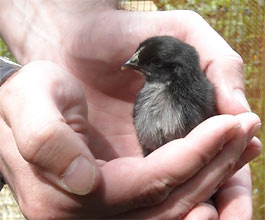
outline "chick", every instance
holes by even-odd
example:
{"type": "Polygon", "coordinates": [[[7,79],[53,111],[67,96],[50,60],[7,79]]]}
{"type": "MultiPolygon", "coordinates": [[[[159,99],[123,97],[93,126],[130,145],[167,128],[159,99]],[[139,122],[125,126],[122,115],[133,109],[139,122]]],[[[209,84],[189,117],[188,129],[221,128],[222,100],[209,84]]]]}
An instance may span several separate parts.
{"type": "Polygon", "coordinates": [[[214,87],[208,80],[200,68],[199,57],[195,49],[190,45],[170,36],[158,36],[149,38],[141,43],[134,54],[122,67],[122,69],[132,69],[138,71],[144,76],[145,82],[142,88],[136,98],[133,115],[134,123],[139,141],[145,156],[168,142],[176,139],[185,137],[193,128],[206,119],[217,114],[214,87]]]}

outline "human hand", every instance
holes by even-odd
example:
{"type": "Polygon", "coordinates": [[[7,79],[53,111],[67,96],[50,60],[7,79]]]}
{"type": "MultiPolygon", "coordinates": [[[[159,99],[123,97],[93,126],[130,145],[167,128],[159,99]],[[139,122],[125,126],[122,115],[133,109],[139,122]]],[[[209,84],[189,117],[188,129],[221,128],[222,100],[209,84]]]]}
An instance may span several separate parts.
{"type": "MultiPolygon", "coordinates": [[[[217,85],[217,100],[218,108],[221,113],[237,114],[246,110],[239,102],[234,102],[231,95],[234,88],[243,91],[243,85],[241,69],[242,62],[240,57],[196,14],[186,11],[150,13],[129,13],[111,10],[103,10],[96,15],[85,10],[75,7],[75,13],[70,13],[73,8],[67,8],[67,5],[60,5],[59,12],[52,22],[60,28],[58,35],[47,36],[51,33],[43,29],[43,35],[38,35],[35,28],[41,25],[32,23],[32,27],[29,33],[31,46],[27,47],[27,51],[24,55],[18,47],[10,45],[17,58],[23,63],[40,58],[49,59],[62,64],[70,71],[83,81],[83,85],[87,98],[90,112],[93,116],[87,120],[96,126],[88,132],[96,137],[99,130],[105,138],[104,142],[102,138],[93,139],[90,147],[95,157],[108,161],[121,156],[136,156],[140,154],[139,148],[132,147],[135,140],[135,135],[126,135],[133,133],[131,126],[126,126],[131,123],[129,116],[132,103],[141,83],[142,79],[129,72],[125,74],[119,72],[120,66],[134,51],[139,42],[150,36],[160,34],[169,34],[177,37],[195,46],[201,57],[202,68],[210,79],[217,85]],[[40,49],[41,53],[32,53],[39,44],[45,40],[45,48],[40,49]],[[106,149],[106,142],[113,143],[106,149]],[[236,69],[234,74],[230,75],[231,69],[236,69]],[[227,62],[227,69],[222,65],[227,62]],[[115,127],[109,126],[115,123],[115,127]]],[[[260,148],[260,143],[255,139],[249,149],[260,148]]],[[[50,3],[46,3],[41,7],[55,7],[50,3]]],[[[42,22],[50,16],[45,16],[38,21],[42,22]]],[[[248,159],[252,159],[257,152],[253,153],[248,159]]],[[[50,24],[49,29],[54,30],[54,26],[50,24]]],[[[250,207],[241,207],[245,210],[250,207]]]]}
{"type": "MultiPolygon", "coordinates": [[[[181,218],[194,206],[199,202],[209,198],[219,184],[238,169],[238,165],[244,164],[258,153],[249,142],[257,130],[255,125],[259,123],[259,119],[254,113],[247,113],[236,116],[223,115],[214,117],[199,125],[185,138],[170,142],[145,158],[140,156],[122,157],[105,162],[99,157],[95,158],[90,139],[104,139],[101,133],[90,133],[89,115],[85,97],[77,80],[65,70],[52,63],[40,61],[31,63],[25,66],[15,75],[10,78],[0,89],[0,101],[1,115],[0,126],[2,137],[0,154],[2,161],[1,170],[15,195],[24,215],[29,219],[42,218],[80,218],[84,217],[99,218],[107,217],[116,218],[181,218]],[[72,162],[77,158],[81,158],[79,165],[72,162]],[[88,194],[81,196],[65,192],[70,191],[76,194],[88,194]]],[[[132,147],[139,148],[135,136],[135,141],[131,143],[132,147]]],[[[106,143],[105,147],[111,147],[115,149],[112,143],[106,143]]]]}

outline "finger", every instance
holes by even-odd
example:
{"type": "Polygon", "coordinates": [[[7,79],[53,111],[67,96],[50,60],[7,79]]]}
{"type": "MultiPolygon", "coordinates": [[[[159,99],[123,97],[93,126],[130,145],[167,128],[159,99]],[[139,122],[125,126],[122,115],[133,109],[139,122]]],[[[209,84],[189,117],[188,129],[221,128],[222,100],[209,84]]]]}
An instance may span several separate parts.
{"type": "Polygon", "coordinates": [[[246,164],[250,161],[251,161],[259,155],[261,154],[262,150],[262,144],[260,140],[256,137],[254,137],[249,143],[247,148],[245,150],[241,156],[239,161],[238,162],[235,167],[235,171],[240,169],[246,164]]]}
{"type": "MultiPolygon", "coordinates": [[[[188,139],[181,139],[173,141],[158,149],[145,158],[120,158],[109,162],[101,167],[102,179],[101,183],[95,192],[94,196],[98,198],[105,198],[104,202],[98,199],[98,204],[88,204],[92,213],[102,203],[112,204],[112,209],[104,211],[110,215],[116,214],[118,212],[122,213],[140,207],[146,207],[161,203],[169,197],[169,193],[176,187],[180,185],[192,176],[208,163],[221,149],[223,145],[235,136],[239,130],[240,124],[238,120],[233,116],[224,115],[214,117],[200,124],[190,135],[188,139]],[[123,205],[119,207],[121,200],[123,205]]],[[[142,218],[156,216],[152,214],[153,209],[150,211],[142,211],[140,216],[135,216],[135,213],[127,213],[125,217],[137,217],[142,218]]],[[[158,209],[164,214],[165,210],[158,209]]]]}
{"type": "Polygon", "coordinates": [[[16,76],[1,88],[1,109],[3,109],[3,117],[11,128],[20,152],[24,159],[42,170],[43,175],[58,186],[70,192],[78,194],[85,194],[92,191],[98,183],[99,174],[95,160],[89,150],[85,141],[87,111],[84,97],[80,91],[80,87],[73,77],[62,69],[52,63],[37,61],[23,67],[16,76]]]}
{"type": "MultiPolygon", "coordinates": [[[[197,172],[200,168],[204,166],[222,149],[223,145],[235,136],[239,130],[241,126],[234,116],[227,115],[222,115],[222,117],[219,116],[213,117],[200,124],[187,135],[185,139],[181,139],[184,141],[182,149],[180,149],[174,146],[174,141],[169,143],[166,145],[153,152],[151,161],[159,161],[166,164],[172,159],[172,161],[176,161],[176,157],[172,155],[177,155],[180,151],[184,157],[178,158],[178,163],[174,165],[175,169],[184,171],[182,173],[191,173],[191,175],[197,172]],[[183,167],[181,166],[186,163],[187,158],[190,161],[194,161],[194,168],[192,165],[183,167]],[[219,146],[218,149],[212,146],[219,146]],[[225,126],[222,122],[226,121],[225,126]],[[212,125],[218,125],[219,125],[215,127],[212,125]],[[234,128],[230,126],[235,125],[234,128]],[[207,138],[201,138],[203,137],[209,137],[207,138]],[[231,129],[228,131],[227,129],[231,129]]],[[[152,168],[156,170],[160,170],[163,166],[161,167],[155,163],[152,168]]],[[[178,175],[182,176],[179,172],[178,175]]],[[[176,184],[182,183],[181,181],[176,184]]],[[[161,172],[165,172],[162,169],[161,172]]],[[[175,178],[176,181],[179,178],[175,178]]],[[[173,174],[169,176],[174,176],[173,174]]]]}
{"type": "Polygon", "coordinates": [[[237,114],[251,110],[245,97],[244,90],[243,61],[239,54],[234,51],[225,41],[201,16],[196,13],[188,11],[178,11],[178,21],[177,36],[186,36],[182,39],[196,48],[200,56],[201,64],[203,70],[215,87],[217,99],[217,105],[218,111],[222,114],[237,114]],[[200,37],[196,34],[200,32],[200,37]],[[187,16],[190,18],[187,20],[187,16]]]}
{"type": "MultiPolygon", "coordinates": [[[[193,206],[202,201],[206,201],[223,181],[227,175],[234,171],[233,169],[247,145],[247,139],[254,135],[251,131],[256,124],[260,123],[259,117],[252,113],[245,113],[243,117],[239,117],[243,127],[239,129],[239,132],[229,141],[224,144],[223,149],[216,156],[213,160],[212,160],[195,175],[179,187],[175,188],[168,196],[166,200],[159,206],[149,209],[148,211],[138,212],[139,218],[144,218],[150,215],[153,216],[158,216],[162,218],[174,218],[178,217],[179,219],[183,218],[187,211],[191,210],[193,206]]],[[[190,157],[186,158],[186,167],[187,163],[191,163],[197,159],[190,155],[190,157]]],[[[181,161],[181,157],[176,157],[174,158],[178,158],[177,163],[181,161]]],[[[196,147],[203,148],[199,143],[196,147]]],[[[175,164],[172,164],[174,168],[179,167],[175,164]]],[[[208,137],[202,139],[210,139],[210,135],[208,137]]],[[[167,181],[167,186],[170,185],[167,181]]],[[[197,143],[201,141],[197,140],[197,143]]]]}
{"type": "Polygon", "coordinates": [[[78,212],[73,212],[73,207],[80,207],[80,200],[73,200],[73,195],[72,195],[61,190],[41,175],[41,173],[36,173],[32,165],[23,159],[18,150],[11,130],[0,117],[0,135],[1,133],[0,144],[1,171],[4,175],[6,181],[13,194],[20,209],[26,219],[68,219],[74,216],[78,219],[78,212]]]}
{"type": "Polygon", "coordinates": [[[248,220],[252,219],[252,206],[251,183],[251,177],[250,170],[248,165],[246,165],[228,180],[218,191],[215,197],[216,204],[218,211],[220,215],[220,220],[233,219],[248,220]]]}
{"type": "Polygon", "coordinates": [[[221,184],[220,185],[226,181],[245,165],[255,158],[261,153],[262,149],[262,144],[258,138],[254,136],[257,135],[261,126],[260,120],[256,115],[252,114],[249,115],[253,115],[252,116],[252,120],[256,121],[256,125],[255,123],[252,128],[247,132],[248,123],[250,122],[251,118],[247,116],[250,114],[244,113],[237,115],[236,117],[240,119],[241,123],[243,129],[245,129],[245,135],[247,146],[244,151],[240,156],[234,167],[232,172],[224,178],[221,184]]]}
{"type": "Polygon", "coordinates": [[[206,203],[200,203],[194,207],[183,219],[184,220],[195,220],[199,219],[208,220],[219,220],[219,216],[217,211],[213,205],[206,203]]]}
{"type": "MultiPolygon", "coordinates": [[[[223,183],[226,178],[232,174],[229,173],[234,173],[234,168],[240,158],[240,156],[244,151],[247,145],[248,139],[252,139],[257,132],[257,127],[260,123],[260,120],[258,116],[252,113],[244,113],[236,117],[241,121],[241,127],[239,133],[231,140],[225,144],[223,150],[219,152],[215,159],[209,163],[209,165],[202,169],[196,176],[192,177],[189,181],[185,183],[181,189],[179,188],[172,193],[173,198],[172,201],[176,201],[183,204],[184,207],[198,202],[207,200],[219,185],[223,183]],[[194,189],[196,187],[201,190],[193,190],[191,193],[187,194],[184,192],[190,192],[190,189],[194,189]]],[[[169,206],[171,204],[165,204],[169,206]]]]}
{"type": "Polygon", "coordinates": [[[243,62],[239,56],[234,55],[234,57],[227,56],[221,60],[217,60],[212,62],[207,69],[206,73],[210,81],[214,84],[216,95],[217,108],[220,114],[237,114],[248,111],[251,111],[250,107],[245,96],[244,84],[243,71],[243,62]],[[222,65],[225,63],[227,65],[222,65]]]}

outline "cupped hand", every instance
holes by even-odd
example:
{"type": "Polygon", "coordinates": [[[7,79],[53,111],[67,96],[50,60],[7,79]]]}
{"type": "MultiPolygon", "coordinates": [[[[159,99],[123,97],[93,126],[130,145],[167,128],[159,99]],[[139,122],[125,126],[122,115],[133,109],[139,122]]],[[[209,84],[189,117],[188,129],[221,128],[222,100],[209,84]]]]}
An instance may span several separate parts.
{"type": "MultiPolygon", "coordinates": [[[[25,128],[28,122],[24,124],[23,118],[16,110],[21,108],[21,103],[12,111],[3,117],[8,126],[12,128],[17,146],[23,158],[33,166],[44,171],[38,173],[60,188],[79,194],[95,191],[80,200],[86,200],[87,206],[101,208],[102,203],[107,216],[116,214],[140,207],[161,203],[160,212],[154,212],[147,208],[131,215],[127,213],[121,217],[147,217],[155,213],[162,218],[166,216],[182,216],[192,207],[212,194],[213,189],[259,153],[261,144],[258,139],[249,140],[255,132],[251,131],[260,120],[250,113],[235,117],[229,116],[219,116],[208,120],[204,128],[209,136],[202,139],[202,130],[196,127],[197,139],[190,142],[185,139],[174,142],[181,152],[171,154],[173,158],[192,159],[207,151],[206,145],[199,144],[205,139],[214,140],[215,146],[208,144],[216,151],[209,152],[208,160],[213,161],[218,158],[217,152],[232,151],[228,146],[222,149],[218,142],[234,127],[230,124],[236,118],[235,126],[241,125],[234,137],[236,143],[233,147],[238,152],[223,154],[234,158],[231,163],[224,158],[221,164],[231,168],[223,171],[217,162],[211,167],[224,173],[213,182],[205,180],[207,187],[211,185],[211,189],[203,196],[205,188],[201,188],[189,197],[190,190],[182,189],[191,178],[203,180],[201,172],[208,167],[204,163],[194,160],[189,164],[185,173],[175,174],[166,169],[161,174],[161,169],[176,166],[176,164],[165,163],[163,154],[171,156],[168,149],[171,143],[144,159],[140,157],[141,153],[133,128],[131,114],[133,101],[143,82],[141,77],[132,72],[120,72],[120,65],[132,55],[140,41],[154,35],[172,35],[194,46],[200,55],[202,68],[210,80],[215,84],[218,109],[220,113],[237,114],[249,110],[243,91],[242,60],[212,28],[198,15],[189,11],[180,11],[145,13],[117,11],[110,8],[91,9],[79,4],[74,7],[64,2],[48,2],[40,6],[45,9],[37,19],[33,19],[39,13],[30,13],[27,20],[35,20],[27,26],[27,41],[20,42],[19,34],[23,33],[24,29],[12,38],[17,44],[8,43],[20,63],[25,63],[37,59],[51,60],[62,65],[82,82],[76,87],[84,89],[87,108],[87,124],[79,122],[86,117],[74,118],[72,124],[63,117],[62,107],[57,110],[58,102],[53,95],[47,106],[41,110],[45,113],[56,117],[47,122],[59,121],[40,128],[39,133],[35,132],[29,144],[22,141],[27,139],[18,133],[21,126],[25,128]],[[81,154],[88,158],[91,171],[86,175],[74,171],[75,168],[82,170],[88,165],[82,156],[80,166],[75,163],[70,166],[72,160],[81,154]],[[61,136],[61,132],[70,132],[67,141],[59,139],[69,147],[64,148],[53,144],[61,136]],[[178,189],[191,199],[180,208],[178,189]],[[77,178],[68,178],[68,185],[61,178],[68,175],[62,175],[70,165],[69,173],[77,178]],[[90,204],[86,199],[94,196],[100,198],[97,203],[90,204]],[[171,210],[165,210],[166,200],[172,201],[171,210]],[[238,139],[250,141],[247,149],[238,139]],[[49,23],[49,13],[55,10],[53,21],[49,23]],[[212,134],[212,129],[220,131],[218,138],[212,134]],[[70,146],[76,141],[78,152],[70,146]],[[162,191],[161,198],[156,196],[156,190],[162,191]],[[20,123],[15,122],[15,116],[21,116],[20,123]],[[175,181],[180,176],[185,185],[175,181]],[[188,142],[193,145],[192,149],[186,147],[188,142]],[[54,153],[48,153],[51,145],[54,153]],[[151,172],[152,168],[156,162],[155,171],[151,172]],[[190,151],[185,155],[184,148],[190,151]],[[82,132],[88,132],[87,138],[82,132]],[[83,180],[76,184],[78,178],[83,180]],[[28,45],[22,47],[12,45],[28,45]],[[127,186],[123,176],[126,176],[127,186]],[[159,188],[162,181],[162,190],[159,188]]],[[[224,185],[223,190],[216,193],[218,200],[217,207],[221,217],[229,215],[234,200],[239,197],[238,190],[230,197],[225,193],[228,185],[224,185]],[[226,201],[222,202],[225,195],[226,201]]],[[[67,199],[59,204],[54,201],[53,209],[64,210],[53,215],[70,215],[67,210],[79,210],[80,206],[78,199],[52,187],[66,198],[71,197],[71,202],[67,199]]],[[[241,186],[248,192],[246,205],[242,205],[238,210],[250,210],[245,219],[250,219],[251,209],[250,184],[242,181],[250,177],[246,171],[239,179],[234,177],[229,180],[234,189],[241,186]]],[[[205,209],[212,210],[209,206],[201,203],[186,216],[187,219],[199,210],[205,209]]],[[[61,99],[62,103],[66,102],[70,86],[66,84],[65,88],[54,93],[66,92],[67,96],[61,99]]],[[[89,216],[101,216],[102,212],[95,208],[92,212],[88,207],[89,216]]],[[[28,135],[40,125],[32,121],[26,131],[29,130],[28,135]]],[[[27,10],[33,12],[39,8],[38,3],[31,3],[34,7],[27,6],[27,10]]],[[[35,109],[31,110],[32,99],[28,106],[27,119],[35,109]]],[[[21,187],[15,187],[15,180],[9,180],[14,182],[13,190],[21,187]]],[[[38,187],[47,187],[38,182],[38,187]]],[[[48,194],[42,195],[45,199],[49,198],[48,194]]],[[[41,87],[36,83],[34,89],[41,87]]],[[[28,211],[29,202],[24,210],[28,211]]],[[[11,41],[7,34],[6,41],[11,41]]],[[[191,189],[197,188],[190,184],[191,189]]],[[[34,72],[40,72],[37,67],[34,72]]],[[[7,109],[7,104],[1,108],[7,109]]],[[[174,172],[180,172],[175,167],[174,172]]],[[[81,212],[83,216],[88,213],[81,212]]],[[[10,145],[15,146],[14,142],[10,145]]]]}
{"type": "MultiPolygon", "coordinates": [[[[64,69],[52,63],[44,61],[36,61],[25,66],[7,81],[0,89],[0,98],[1,116],[0,127],[2,136],[0,153],[2,161],[1,170],[15,195],[23,213],[30,219],[40,218],[80,218],[85,217],[102,218],[106,217],[125,218],[153,218],[162,219],[181,218],[197,204],[208,199],[216,190],[219,185],[258,153],[252,145],[251,140],[256,133],[259,119],[254,113],[245,113],[237,116],[225,115],[218,116],[208,119],[193,130],[187,137],[168,143],[145,158],[136,153],[132,156],[115,158],[109,161],[104,159],[107,155],[95,156],[92,148],[93,139],[107,139],[104,133],[90,133],[89,111],[83,91],[78,80],[64,69]],[[251,156],[245,154],[251,152],[251,156]]],[[[114,149],[116,144],[120,149],[127,140],[124,133],[124,142],[102,142],[103,147],[114,149]]],[[[135,134],[132,130],[128,135],[131,147],[140,150],[135,134]]],[[[130,111],[127,112],[128,127],[132,126],[130,122],[130,111]]],[[[119,120],[125,116],[123,112],[119,120]]]]}
{"type": "MultiPolygon", "coordinates": [[[[42,4],[43,12],[39,18],[35,20],[39,6],[37,1],[27,5],[17,2],[13,2],[15,8],[19,8],[22,21],[24,13],[28,12],[28,20],[34,20],[35,22],[28,23],[27,30],[20,28],[22,34],[26,30],[27,39],[26,43],[19,35],[14,35],[11,39],[24,47],[10,43],[10,46],[18,61],[23,64],[27,63],[33,60],[44,59],[63,65],[71,73],[81,80],[90,106],[91,114],[100,109],[103,114],[96,114],[91,124],[95,124],[95,130],[99,130],[104,133],[115,136],[115,132],[119,134],[123,131],[109,128],[109,124],[116,123],[116,116],[123,112],[127,112],[135,98],[136,94],[142,86],[143,80],[139,75],[129,71],[120,71],[121,65],[133,54],[140,42],[153,35],[172,35],[195,47],[200,55],[201,67],[215,87],[217,107],[220,114],[237,114],[251,110],[244,95],[243,66],[242,58],[208,25],[204,19],[194,12],[185,10],[156,12],[127,12],[114,9],[115,1],[107,1],[101,4],[94,5],[87,2],[71,4],[66,1],[53,1],[42,4]],[[57,11],[53,15],[52,24],[48,15],[52,11],[57,11]],[[97,120],[103,117],[109,120],[97,120]],[[27,7],[27,11],[23,11],[23,7],[27,7]],[[54,35],[50,34],[53,29],[54,35]],[[35,48],[39,48],[36,52],[35,48]]],[[[116,149],[118,155],[131,154],[130,147],[123,149],[116,149]]],[[[12,3],[3,2],[3,4],[12,5],[12,3]]],[[[7,44],[10,38],[6,36],[7,44]]],[[[112,154],[109,159],[115,158],[112,154]]]]}

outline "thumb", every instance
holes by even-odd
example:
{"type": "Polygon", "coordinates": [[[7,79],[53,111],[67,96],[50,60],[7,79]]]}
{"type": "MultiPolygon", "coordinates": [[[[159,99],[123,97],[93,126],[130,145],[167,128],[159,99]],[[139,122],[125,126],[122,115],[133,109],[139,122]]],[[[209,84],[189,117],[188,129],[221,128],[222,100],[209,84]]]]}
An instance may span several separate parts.
{"type": "Polygon", "coordinates": [[[217,101],[217,108],[221,114],[237,114],[242,113],[247,111],[251,111],[250,107],[245,96],[244,89],[243,64],[241,57],[235,52],[230,56],[228,58],[224,58],[220,60],[216,60],[212,62],[212,63],[207,70],[207,74],[210,80],[214,83],[216,91],[217,101]]]}
{"type": "Polygon", "coordinates": [[[21,155],[27,161],[35,166],[40,174],[44,176],[58,186],[69,192],[82,195],[93,191],[97,185],[99,180],[99,171],[97,167],[96,162],[88,147],[86,142],[87,120],[87,110],[85,98],[76,79],[58,66],[49,62],[37,61],[29,64],[25,66],[15,75],[2,86],[0,92],[1,98],[0,107],[3,111],[3,117],[11,128],[21,155]]]}
{"type": "Polygon", "coordinates": [[[214,85],[216,93],[217,109],[220,114],[231,114],[235,115],[243,112],[250,111],[249,105],[245,97],[244,90],[243,61],[239,54],[234,51],[225,41],[201,16],[196,13],[188,11],[182,11],[177,15],[177,19],[179,22],[176,35],[181,37],[188,43],[194,46],[200,55],[201,67],[209,79],[214,85]],[[200,33],[199,38],[197,33],[200,33]],[[189,17],[189,19],[185,18],[189,17]]]}

